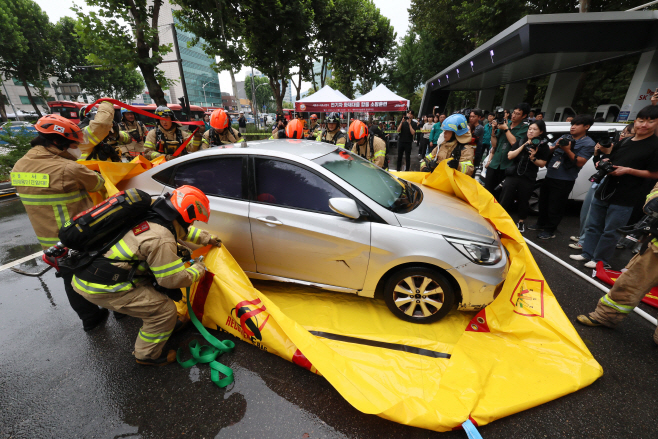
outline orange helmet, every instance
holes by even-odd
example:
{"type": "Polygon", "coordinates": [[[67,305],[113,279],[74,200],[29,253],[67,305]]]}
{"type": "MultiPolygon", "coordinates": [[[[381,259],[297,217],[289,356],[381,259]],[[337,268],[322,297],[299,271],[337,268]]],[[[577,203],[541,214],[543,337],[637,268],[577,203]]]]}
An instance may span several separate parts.
{"type": "Polygon", "coordinates": [[[360,140],[367,137],[369,133],[367,126],[363,122],[359,120],[354,120],[351,124],[348,131],[348,136],[351,142],[360,140]]]}
{"type": "Polygon", "coordinates": [[[312,114],[310,117],[311,120],[317,120],[318,118],[319,117],[315,114],[312,114]]]}
{"type": "Polygon", "coordinates": [[[39,132],[45,134],[56,134],[71,142],[82,143],[84,139],[83,131],[73,122],[59,115],[47,115],[40,118],[35,125],[35,129],[39,132]]]}
{"type": "Polygon", "coordinates": [[[290,121],[287,125],[285,129],[286,135],[287,138],[296,139],[302,139],[303,137],[304,125],[304,121],[301,119],[295,119],[290,121]]]}
{"type": "Polygon", "coordinates": [[[207,197],[202,191],[195,187],[188,185],[184,185],[174,190],[171,195],[170,201],[176,210],[186,223],[190,224],[196,220],[207,223],[209,219],[209,201],[207,197]]]}
{"type": "Polygon", "coordinates": [[[229,123],[229,117],[223,109],[217,109],[212,112],[210,119],[210,124],[213,128],[218,130],[222,130],[228,127],[229,123]]]}

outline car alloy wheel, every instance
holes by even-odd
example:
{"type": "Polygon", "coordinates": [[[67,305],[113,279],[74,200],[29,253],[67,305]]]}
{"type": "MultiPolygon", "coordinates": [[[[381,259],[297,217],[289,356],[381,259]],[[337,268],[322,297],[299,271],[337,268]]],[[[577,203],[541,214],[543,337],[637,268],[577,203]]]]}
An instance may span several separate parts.
{"type": "Polygon", "coordinates": [[[444,276],[436,271],[423,267],[410,267],[400,270],[389,278],[384,289],[385,301],[389,309],[398,317],[403,320],[416,323],[431,323],[439,320],[449,313],[454,303],[455,297],[454,289],[444,276]]]}

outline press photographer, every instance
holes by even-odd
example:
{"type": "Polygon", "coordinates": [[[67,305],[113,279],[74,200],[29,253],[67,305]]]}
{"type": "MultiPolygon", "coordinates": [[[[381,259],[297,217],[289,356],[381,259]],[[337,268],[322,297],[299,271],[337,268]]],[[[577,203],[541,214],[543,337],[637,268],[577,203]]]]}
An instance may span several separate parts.
{"type": "Polygon", "coordinates": [[[570,134],[562,136],[551,148],[552,155],[547,165],[546,177],[542,183],[539,201],[539,217],[536,225],[527,226],[529,230],[539,230],[538,239],[550,239],[555,237],[555,232],[562,219],[565,207],[578,175],[581,169],[594,153],[595,142],[588,136],[587,132],[593,123],[593,116],[585,114],[576,116],[571,122],[570,134]]]}
{"type": "Polygon", "coordinates": [[[620,235],[617,229],[626,225],[632,214],[634,205],[643,201],[647,191],[642,189],[647,180],[658,180],[658,139],[654,134],[658,124],[658,106],[647,106],[638,113],[634,122],[635,136],[612,145],[607,152],[602,148],[603,152],[611,154],[599,162],[597,168],[603,170],[612,166],[613,170],[607,174],[595,193],[590,209],[587,221],[581,255],[572,255],[571,259],[587,261],[586,267],[596,267],[596,262],[601,261],[606,265],[613,254],[620,235]]]}
{"type": "Polygon", "coordinates": [[[509,213],[516,199],[518,206],[518,221],[517,226],[520,232],[525,232],[525,224],[529,211],[529,201],[535,185],[538,169],[544,167],[551,155],[544,121],[536,121],[529,125],[527,133],[523,140],[512,145],[507,157],[514,162],[506,170],[506,175],[503,185],[500,203],[509,213]]]}

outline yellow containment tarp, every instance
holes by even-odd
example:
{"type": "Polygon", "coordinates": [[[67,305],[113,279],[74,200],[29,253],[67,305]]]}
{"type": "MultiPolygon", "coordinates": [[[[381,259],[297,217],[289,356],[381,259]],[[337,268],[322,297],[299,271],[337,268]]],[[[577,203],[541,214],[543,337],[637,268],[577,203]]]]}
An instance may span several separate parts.
{"type": "MultiPolygon", "coordinates": [[[[474,207],[500,231],[511,260],[510,270],[501,292],[495,301],[477,314],[453,311],[441,321],[428,325],[406,323],[393,316],[382,301],[276,283],[259,282],[256,289],[225,248],[208,251],[205,263],[211,273],[191,290],[192,308],[206,327],[225,330],[266,351],[280,356],[325,377],[348,402],[364,413],[374,414],[399,423],[439,431],[453,430],[469,419],[480,425],[543,403],[585,387],[602,375],[602,368],[594,359],[561,309],[517,228],[505,211],[486,190],[471,178],[448,168],[444,160],[433,174],[417,173],[398,173],[400,177],[459,197],[474,207]]],[[[187,318],[186,304],[178,302],[181,318],[187,318]]]]}

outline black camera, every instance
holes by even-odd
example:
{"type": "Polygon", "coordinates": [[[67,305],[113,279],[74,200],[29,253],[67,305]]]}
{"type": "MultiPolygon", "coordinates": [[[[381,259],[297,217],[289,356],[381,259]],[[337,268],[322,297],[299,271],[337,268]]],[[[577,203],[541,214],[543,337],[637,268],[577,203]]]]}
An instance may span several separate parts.
{"type": "Polygon", "coordinates": [[[495,119],[499,125],[500,124],[505,123],[505,113],[504,109],[500,108],[502,109],[497,109],[495,113],[495,119]]]}
{"type": "Polygon", "coordinates": [[[604,161],[600,161],[598,165],[597,172],[589,178],[589,181],[595,183],[600,183],[605,176],[614,170],[612,163],[608,160],[604,161]]]}
{"type": "Polygon", "coordinates": [[[540,139],[536,138],[534,138],[533,140],[532,138],[530,145],[526,145],[525,149],[528,154],[530,154],[535,150],[536,150],[542,141],[540,139]]]}
{"type": "Polygon", "coordinates": [[[608,130],[608,136],[600,140],[599,143],[602,147],[607,148],[615,144],[619,141],[620,136],[620,132],[613,128],[612,128],[608,130]]]}
{"type": "Polygon", "coordinates": [[[572,135],[568,135],[561,137],[557,142],[557,146],[562,147],[568,146],[569,145],[575,141],[572,135]]]}

